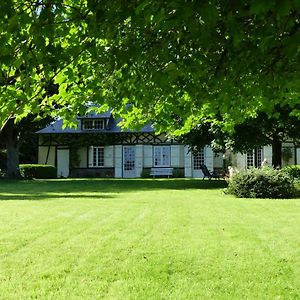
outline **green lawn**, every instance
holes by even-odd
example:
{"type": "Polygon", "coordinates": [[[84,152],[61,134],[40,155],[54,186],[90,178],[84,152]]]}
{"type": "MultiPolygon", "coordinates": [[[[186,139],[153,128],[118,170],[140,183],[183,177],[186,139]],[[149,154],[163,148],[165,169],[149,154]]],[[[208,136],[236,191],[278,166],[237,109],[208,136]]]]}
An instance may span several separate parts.
{"type": "Polygon", "coordinates": [[[180,180],[90,180],[21,181],[17,182],[0,181],[0,299],[9,299],[167,299],[300,299],[300,199],[288,200],[270,200],[236,199],[223,193],[224,181],[180,180]]]}

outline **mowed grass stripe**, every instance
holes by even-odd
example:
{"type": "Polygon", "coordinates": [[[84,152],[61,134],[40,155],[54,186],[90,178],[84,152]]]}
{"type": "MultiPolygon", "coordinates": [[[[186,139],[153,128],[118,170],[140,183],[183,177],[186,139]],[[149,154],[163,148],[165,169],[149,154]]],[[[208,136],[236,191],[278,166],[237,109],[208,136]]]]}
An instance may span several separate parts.
{"type": "Polygon", "coordinates": [[[300,224],[299,217],[300,204],[298,199],[286,201],[235,199],[222,193],[222,183],[190,180],[68,180],[64,181],[46,181],[18,182],[13,189],[10,183],[0,182],[0,205],[0,298],[7,299],[25,298],[68,299],[233,299],[249,298],[270,299],[276,298],[293,299],[299,298],[299,241],[300,224]]]}

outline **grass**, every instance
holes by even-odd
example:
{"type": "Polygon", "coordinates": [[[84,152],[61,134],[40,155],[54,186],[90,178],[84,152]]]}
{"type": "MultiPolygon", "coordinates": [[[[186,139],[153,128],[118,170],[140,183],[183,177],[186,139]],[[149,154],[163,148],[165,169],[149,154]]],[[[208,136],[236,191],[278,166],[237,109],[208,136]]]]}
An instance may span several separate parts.
{"type": "Polygon", "coordinates": [[[224,181],[180,180],[90,180],[59,180],[19,182],[0,181],[0,299],[7,299],[211,299],[300,299],[300,199],[272,200],[236,199],[223,193],[224,181]]]}

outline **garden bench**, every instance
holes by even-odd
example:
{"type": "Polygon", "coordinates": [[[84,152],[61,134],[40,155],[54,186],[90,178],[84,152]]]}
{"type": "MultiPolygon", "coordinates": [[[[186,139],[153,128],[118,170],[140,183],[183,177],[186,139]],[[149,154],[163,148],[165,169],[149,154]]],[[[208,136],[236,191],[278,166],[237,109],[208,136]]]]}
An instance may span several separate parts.
{"type": "Polygon", "coordinates": [[[205,164],[201,164],[200,167],[203,173],[203,181],[205,177],[209,178],[209,180],[212,178],[217,178],[219,179],[220,177],[216,171],[209,171],[206,165],[205,164]]]}
{"type": "Polygon", "coordinates": [[[151,168],[150,175],[151,176],[155,177],[158,176],[168,176],[168,178],[173,175],[173,168],[159,167],[155,168],[151,168]]]}

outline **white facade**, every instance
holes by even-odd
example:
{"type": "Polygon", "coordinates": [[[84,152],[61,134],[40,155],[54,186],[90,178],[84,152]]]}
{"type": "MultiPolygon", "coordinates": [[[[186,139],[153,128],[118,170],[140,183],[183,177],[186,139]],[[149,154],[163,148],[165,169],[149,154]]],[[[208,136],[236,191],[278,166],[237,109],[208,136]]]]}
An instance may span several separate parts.
{"type": "MultiPolygon", "coordinates": [[[[218,153],[214,153],[210,146],[206,146],[196,154],[191,153],[188,147],[180,144],[138,144],[132,145],[128,144],[103,146],[94,146],[80,147],[77,151],[79,161],[75,169],[77,175],[70,175],[81,177],[89,176],[104,177],[129,178],[139,178],[144,169],[159,168],[168,168],[179,169],[186,178],[202,178],[203,174],[201,168],[201,164],[205,164],[210,171],[215,170],[222,170],[226,164],[226,159],[229,159],[231,165],[239,170],[244,170],[252,166],[260,166],[263,160],[267,160],[267,164],[271,166],[272,158],[272,152],[271,145],[256,149],[246,154],[236,153],[238,154],[228,153],[225,155],[218,153]]],[[[68,177],[70,174],[70,166],[73,165],[71,159],[70,151],[67,147],[51,146],[39,146],[39,164],[51,164],[57,166],[57,173],[58,177],[68,177]]],[[[300,149],[294,149],[294,156],[287,161],[292,164],[296,154],[300,159],[300,149]]]]}
{"type": "MultiPolygon", "coordinates": [[[[209,171],[224,171],[229,165],[239,170],[244,170],[253,166],[259,167],[263,164],[271,165],[272,159],[272,150],[270,146],[266,146],[254,149],[245,154],[237,153],[214,153],[211,147],[207,145],[197,153],[192,153],[187,146],[180,144],[165,134],[155,134],[155,130],[151,123],[146,125],[138,131],[123,130],[112,116],[112,110],[99,114],[93,112],[78,118],[77,128],[64,128],[63,120],[59,119],[38,131],[39,137],[39,164],[49,164],[57,167],[57,177],[64,177],[72,176],[77,177],[105,177],[128,178],[139,178],[143,171],[149,171],[153,174],[171,174],[175,170],[177,175],[193,178],[203,178],[202,165],[206,165],[209,171]]],[[[295,147],[292,143],[282,143],[282,166],[300,163],[300,149],[295,147]]]]}
{"type": "MultiPolygon", "coordinates": [[[[204,147],[199,161],[189,150],[187,146],[176,144],[161,144],[149,145],[145,144],[127,145],[122,145],[98,146],[81,147],[76,151],[79,159],[78,163],[77,170],[88,170],[99,174],[103,171],[111,170],[113,177],[120,178],[137,178],[141,176],[143,169],[160,168],[167,168],[180,169],[185,177],[198,178],[202,178],[203,174],[200,168],[200,164],[205,164],[209,170],[213,170],[214,166],[214,154],[210,146],[204,147]]],[[[55,146],[45,147],[47,146],[39,146],[39,163],[56,165],[58,172],[58,177],[68,177],[70,165],[73,165],[71,161],[71,157],[69,149],[60,149],[55,146]]]]}
{"type": "MultiPolygon", "coordinates": [[[[232,156],[234,162],[231,164],[236,167],[240,170],[244,170],[252,166],[259,167],[261,166],[263,160],[267,161],[264,165],[272,166],[272,146],[265,146],[260,148],[260,153],[258,153],[258,148],[253,150],[252,153],[244,154],[238,153],[232,156]]],[[[292,143],[282,143],[282,166],[293,165],[300,163],[300,148],[295,148],[292,143]]]]}

